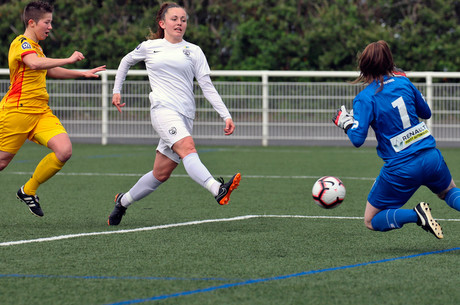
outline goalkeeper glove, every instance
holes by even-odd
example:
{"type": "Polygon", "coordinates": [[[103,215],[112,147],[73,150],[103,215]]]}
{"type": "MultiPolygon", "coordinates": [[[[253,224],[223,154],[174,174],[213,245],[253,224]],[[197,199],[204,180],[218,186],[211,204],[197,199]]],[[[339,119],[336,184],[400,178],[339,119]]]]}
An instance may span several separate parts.
{"type": "Polygon", "coordinates": [[[336,114],[332,119],[333,123],[340,128],[344,129],[345,133],[353,126],[354,122],[353,113],[353,109],[350,114],[344,105],[342,105],[340,109],[337,110],[336,114]]]}
{"type": "Polygon", "coordinates": [[[399,68],[395,67],[394,66],[393,72],[392,72],[394,76],[403,76],[407,77],[405,71],[399,68]]]}

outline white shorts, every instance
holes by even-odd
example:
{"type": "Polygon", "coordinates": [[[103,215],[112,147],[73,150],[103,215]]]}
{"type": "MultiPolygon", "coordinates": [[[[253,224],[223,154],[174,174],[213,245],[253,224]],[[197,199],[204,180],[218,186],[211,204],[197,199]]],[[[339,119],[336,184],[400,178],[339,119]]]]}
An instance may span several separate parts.
{"type": "Polygon", "coordinates": [[[193,119],[188,118],[173,110],[159,106],[151,108],[151,122],[154,129],[158,134],[160,138],[157,148],[158,151],[177,163],[180,163],[180,157],[172,149],[173,145],[180,140],[191,135],[193,128],[193,119]]]}

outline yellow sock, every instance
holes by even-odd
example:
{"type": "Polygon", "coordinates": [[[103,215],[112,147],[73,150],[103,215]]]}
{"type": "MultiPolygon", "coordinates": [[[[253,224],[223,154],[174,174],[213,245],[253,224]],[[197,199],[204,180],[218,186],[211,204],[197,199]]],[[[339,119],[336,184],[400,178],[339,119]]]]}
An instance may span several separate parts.
{"type": "Polygon", "coordinates": [[[37,190],[40,185],[45,182],[53,176],[59,171],[61,170],[65,163],[60,161],[56,156],[54,152],[52,152],[44,157],[39,163],[36,168],[32,176],[28,182],[24,186],[24,193],[31,195],[35,195],[37,190]]]}

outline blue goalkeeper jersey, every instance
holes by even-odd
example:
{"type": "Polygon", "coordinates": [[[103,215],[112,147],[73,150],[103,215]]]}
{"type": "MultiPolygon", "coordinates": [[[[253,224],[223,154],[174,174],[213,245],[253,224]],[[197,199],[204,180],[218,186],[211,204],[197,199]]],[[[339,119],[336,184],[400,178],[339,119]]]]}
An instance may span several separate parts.
{"type": "Polygon", "coordinates": [[[381,82],[374,81],[358,94],[353,101],[353,114],[355,122],[352,128],[347,131],[347,135],[354,146],[359,147],[364,143],[368,133],[369,125],[374,131],[378,142],[377,153],[383,160],[386,166],[392,166],[400,164],[412,158],[417,151],[436,147],[436,142],[424,122],[418,119],[428,119],[432,116],[430,109],[423,96],[417,88],[412,84],[408,78],[399,76],[391,77],[384,76],[384,89],[377,93],[381,82]]]}

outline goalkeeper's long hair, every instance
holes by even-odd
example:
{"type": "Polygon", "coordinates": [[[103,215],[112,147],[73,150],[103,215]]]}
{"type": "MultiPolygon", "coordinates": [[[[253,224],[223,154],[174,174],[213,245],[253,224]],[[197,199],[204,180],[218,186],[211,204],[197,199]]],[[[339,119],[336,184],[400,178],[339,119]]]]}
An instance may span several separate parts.
{"type": "Polygon", "coordinates": [[[157,13],[155,22],[156,20],[157,31],[154,33],[150,28],[149,30],[150,34],[146,38],[150,40],[156,39],[160,39],[164,38],[164,29],[159,26],[159,23],[162,19],[164,22],[165,18],[165,15],[170,8],[181,8],[185,10],[185,8],[173,2],[164,2],[160,7],[160,8],[157,13]]]}
{"type": "Polygon", "coordinates": [[[380,92],[383,88],[384,77],[385,75],[389,76],[393,75],[395,67],[392,54],[388,45],[383,39],[376,42],[370,43],[358,57],[358,66],[360,71],[360,75],[353,83],[363,82],[369,84],[376,80],[377,80],[380,85],[376,93],[380,92]]]}

